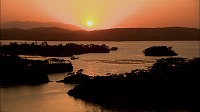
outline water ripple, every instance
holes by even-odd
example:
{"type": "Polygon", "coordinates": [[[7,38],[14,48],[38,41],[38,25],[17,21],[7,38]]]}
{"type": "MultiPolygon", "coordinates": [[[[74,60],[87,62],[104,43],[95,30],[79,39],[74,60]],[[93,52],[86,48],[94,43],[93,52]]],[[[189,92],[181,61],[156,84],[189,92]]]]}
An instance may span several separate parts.
{"type": "Polygon", "coordinates": [[[82,61],[89,62],[103,63],[114,64],[142,64],[151,63],[155,63],[156,60],[137,60],[129,59],[126,59],[122,60],[84,60],[82,61]]]}

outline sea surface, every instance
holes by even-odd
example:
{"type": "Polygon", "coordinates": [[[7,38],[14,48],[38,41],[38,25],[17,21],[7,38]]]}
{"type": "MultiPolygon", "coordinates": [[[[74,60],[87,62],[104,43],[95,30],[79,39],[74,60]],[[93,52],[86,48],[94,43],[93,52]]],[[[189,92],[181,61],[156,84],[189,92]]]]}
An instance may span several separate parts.
{"type": "MultiPolygon", "coordinates": [[[[148,69],[157,59],[166,58],[162,56],[144,56],[143,51],[145,49],[152,46],[167,46],[172,48],[178,55],[172,57],[182,57],[191,59],[195,57],[200,57],[200,41],[47,41],[49,45],[53,45],[70,43],[85,44],[98,44],[100,45],[105,44],[110,47],[118,47],[118,51],[112,51],[109,53],[91,53],[78,55],[74,55],[80,59],[70,60],[70,57],[56,57],[62,59],[69,60],[72,62],[74,69],[73,73],[80,69],[85,70],[82,72],[91,76],[100,75],[100,76],[107,75],[107,73],[118,74],[128,72],[135,69],[148,69]]],[[[47,74],[52,82],[44,84],[36,85],[32,86],[26,85],[13,86],[5,87],[0,87],[0,112],[109,112],[124,111],[122,110],[110,109],[102,107],[102,106],[71,97],[66,94],[66,93],[75,86],[73,84],[69,84],[57,83],[55,81],[63,79],[67,73],[57,73],[55,74],[47,74]]],[[[20,55],[21,57],[25,57],[29,59],[40,60],[46,59],[51,57],[31,56],[20,55]]],[[[1,40],[1,44],[9,44],[10,42],[25,43],[31,43],[35,41],[20,41],[16,40],[9,41],[1,40]]],[[[37,41],[38,45],[43,41],[37,41]]]]}

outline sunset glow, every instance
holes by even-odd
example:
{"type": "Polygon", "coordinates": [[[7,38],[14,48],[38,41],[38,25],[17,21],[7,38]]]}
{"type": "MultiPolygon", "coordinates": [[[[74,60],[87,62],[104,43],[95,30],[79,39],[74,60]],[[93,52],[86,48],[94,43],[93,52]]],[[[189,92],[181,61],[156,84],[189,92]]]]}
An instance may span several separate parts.
{"type": "Polygon", "coordinates": [[[200,12],[200,0],[0,0],[0,103],[0,112],[95,112],[114,112],[127,111],[131,112],[148,110],[161,111],[171,111],[188,112],[199,109],[197,99],[199,95],[197,91],[199,86],[197,85],[199,73],[200,59],[200,20],[199,16],[200,12]]]}
{"type": "Polygon", "coordinates": [[[87,26],[91,27],[93,24],[93,22],[92,21],[88,21],[87,24],[87,26]]]}
{"type": "Polygon", "coordinates": [[[51,22],[60,22],[75,25],[82,28],[87,30],[103,29],[121,27],[164,27],[173,26],[192,27],[199,28],[199,0],[1,0],[1,22],[12,21],[28,21],[51,22]]]}

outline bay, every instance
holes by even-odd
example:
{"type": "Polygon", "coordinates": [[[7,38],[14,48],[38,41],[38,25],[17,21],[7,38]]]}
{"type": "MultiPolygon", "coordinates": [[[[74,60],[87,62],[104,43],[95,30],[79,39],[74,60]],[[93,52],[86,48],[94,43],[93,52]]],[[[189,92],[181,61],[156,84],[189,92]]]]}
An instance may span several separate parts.
{"type": "MultiPolygon", "coordinates": [[[[108,73],[118,74],[128,72],[135,69],[148,69],[157,59],[164,58],[163,56],[145,56],[142,52],[144,49],[153,46],[167,46],[172,48],[179,55],[173,57],[182,57],[191,59],[200,56],[199,47],[199,41],[47,41],[49,45],[53,45],[70,43],[85,44],[105,44],[110,47],[118,47],[118,51],[112,51],[109,53],[90,53],[86,54],[74,55],[80,59],[72,60],[68,57],[58,57],[63,59],[70,60],[74,66],[74,72],[80,69],[84,69],[83,73],[93,76],[96,75],[105,75],[108,73]]],[[[33,86],[25,85],[5,87],[1,87],[0,90],[1,105],[0,110],[3,112],[27,112],[27,110],[30,112],[76,112],[90,112],[99,111],[97,112],[118,111],[114,109],[106,109],[98,105],[83,101],[79,99],[76,99],[66,94],[68,90],[72,89],[75,86],[71,84],[56,83],[55,81],[59,80],[64,78],[67,73],[58,73],[56,74],[47,74],[52,82],[45,84],[37,85],[33,86]]],[[[29,56],[21,55],[21,57],[25,57],[31,59],[38,60],[36,59],[43,60],[50,57],[33,56],[29,56]]],[[[9,41],[1,40],[1,44],[8,44],[11,42],[23,43],[25,42],[30,43],[34,41],[19,41],[13,40],[9,41]]],[[[42,42],[43,41],[38,41],[38,44],[42,42]]]]}

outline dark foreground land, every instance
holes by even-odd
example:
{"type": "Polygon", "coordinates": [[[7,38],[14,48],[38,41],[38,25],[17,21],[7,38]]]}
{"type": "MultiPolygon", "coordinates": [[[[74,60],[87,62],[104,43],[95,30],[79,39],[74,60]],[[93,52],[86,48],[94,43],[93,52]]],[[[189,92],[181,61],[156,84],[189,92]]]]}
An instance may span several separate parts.
{"type": "Polygon", "coordinates": [[[10,45],[1,45],[0,48],[0,54],[15,55],[31,55],[48,56],[53,56],[57,57],[77,55],[77,54],[92,53],[108,53],[110,52],[110,48],[104,44],[102,45],[89,44],[87,45],[80,44],[68,43],[64,45],[60,44],[56,45],[48,45],[48,43],[46,42],[42,42],[39,46],[36,41],[30,44],[24,43],[19,44],[15,42],[13,43],[8,44],[10,45]]]}
{"type": "Polygon", "coordinates": [[[79,98],[89,102],[96,103],[108,108],[116,108],[128,110],[138,109],[155,110],[183,110],[190,111],[199,110],[199,74],[200,58],[189,59],[176,57],[177,58],[163,58],[158,60],[152,67],[147,70],[139,69],[134,70],[130,73],[118,74],[109,74],[106,76],[89,76],[82,73],[82,70],[77,71],[77,73],[72,73],[63,79],[57,82],[72,83],[78,84],[74,88],[68,91],[67,94],[76,98],[79,98]]]}
{"type": "Polygon", "coordinates": [[[19,55],[32,55],[49,56],[53,56],[57,57],[64,56],[71,56],[76,54],[93,53],[109,53],[110,51],[109,47],[104,44],[102,45],[98,45],[90,44],[86,45],[80,44],[69,43],[65,45],[60,44],[56,45],[48,45],[48,43],[46,42],[42,42],[39,46],[36,41],[30,44],[24,43],[19,44],[15,42],[13,43],[8,44],[10,45],[0,45],[0,70],[1,68],[0,75],[0,85],[5,85],[26,84],[36,84],[49,82],[49,80],[47,74],[52,73],[65,72],[69,72],[73,71],[73,67],[71,62],[68,59],[68,63],[66,63],[66,60],[54,58],[50,58],[46,60],[42,61],[43,60],[33,60],[23,59],[18,56],[19,55]]]}
{"type": "Polygon", "coordinates": [[[50,58],[46,60],[42,61],[43,60],[33,60],[23,59],[18,56],[14,55],[0,55],[0,85],[7,85],[26,84],[35,84],[48,83],[49,81],[47,74],[51,73],[64,72],[69,72],[73,71],[73,67],[71,63],[70,62],[66,63],[65,60],[62,60],[54,58],[50,58]]]}

